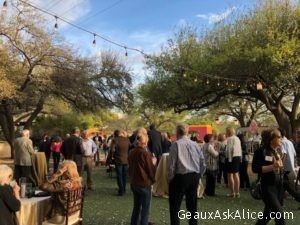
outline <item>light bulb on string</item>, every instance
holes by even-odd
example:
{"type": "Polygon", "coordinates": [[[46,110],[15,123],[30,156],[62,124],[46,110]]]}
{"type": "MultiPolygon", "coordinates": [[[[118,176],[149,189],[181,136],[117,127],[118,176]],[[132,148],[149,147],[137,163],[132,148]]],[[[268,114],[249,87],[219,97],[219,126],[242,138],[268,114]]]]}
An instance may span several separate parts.
{"type": "Polygon", "coordinates": [[[209,84],[209,80],[207,78],[206,83],[208,86],[209,84]]]}
{"type": "Polygon", "coordinates": [[[229,84],[227,80],[226,82],[226,86],[230,85],[229,84]]]}
{"type": "Polygon", "coordinates": [[[185,73],[183,73],[183,77],[186,78],[187,76],[187,74],[185,73]]]}
{"type": "Polygon", "coordinates": [[[54,26],[55,30],[58,30],[58,17],[56,15],[55,18],[56,21],[54,26]]]}
{"type": "Polygon", "coordinates": [[[125,57],[128,57],[128,54],[126,46],[125,49],[125,57]]]}
{"type": "Polygon", "coordinates": [[[96,45],[96,34],[94,34],[94,38],[92,43],[95,48],[96,45]]]}
{"type": "Polygon", "coordinates": [[[199,80],[196,78],[195,77],[194,82],[197,82],[199,80]]]}
{"type": "Polygon", "coordinates": [[[220,86],[220,81],[218,79],[217,86],[220,86]]]}
{"type": "Polygon", "coordinates": [[[234,82],[232,82],[231,85],[231,87],[234,87],[234,82]]]}

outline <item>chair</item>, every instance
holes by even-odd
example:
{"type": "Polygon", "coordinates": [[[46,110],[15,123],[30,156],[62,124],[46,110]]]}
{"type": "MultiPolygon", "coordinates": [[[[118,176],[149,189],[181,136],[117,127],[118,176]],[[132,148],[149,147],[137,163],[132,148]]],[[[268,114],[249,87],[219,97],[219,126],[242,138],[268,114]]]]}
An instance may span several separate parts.
{"type": "Polygon", "coordinates": [[[43,222],[42,225],[73,225],[77,224],[82,225],[82,217],[83,209],[84,197],[84,193],[85,189],[83,188],[79,188],[74,190],[70,190],[60,193],[58,193],[57,196],[59,198],[59,202],[58,200],[56,205],[62,209],[62,214],[64,215],[56,215],[55,217],[43,222]]]}

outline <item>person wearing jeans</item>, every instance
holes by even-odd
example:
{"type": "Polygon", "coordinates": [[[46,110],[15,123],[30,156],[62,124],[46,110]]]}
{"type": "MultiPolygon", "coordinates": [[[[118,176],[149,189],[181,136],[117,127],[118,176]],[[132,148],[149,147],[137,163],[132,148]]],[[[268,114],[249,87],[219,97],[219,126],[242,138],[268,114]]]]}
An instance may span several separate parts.
{"type": "Polygon", "coordinates": [[[155,180],[155,168],[154,164],[157,162],[153,162],[151,152],[147,151],[148,135],[146,134],[138,134],[137,139],[138,145],[135,149],[131,151],[128,158],[129,164],[129,175],[131,187],[133,194],[134,200],[133,205],[133,209],[131,219],[131,225],[148,225],[148,223],[151,199],[151,186],[155,180]]]}
{"type": "Polygon", "coordinates": [[[119,188],[118,191],[118,195],[122,195],[126,193],[127,174],[128,172],[128,165],[126,164],[116,164],[117,183],[119,188]]]}
{"type": "Polygon", "coordinates": [[[130,144],[130,140],[126,137],[125,133],[118,130],[117,130],[115,131],[114,132],[114,138],[111,145],[111,150],[109,154],[109,159],[112,157],[114,159],[116,167],[117,179],[118,191],[118,195],[121,196],[125,194],[126,190],[126,186],[128,167],[128,155],[130,144]]]}

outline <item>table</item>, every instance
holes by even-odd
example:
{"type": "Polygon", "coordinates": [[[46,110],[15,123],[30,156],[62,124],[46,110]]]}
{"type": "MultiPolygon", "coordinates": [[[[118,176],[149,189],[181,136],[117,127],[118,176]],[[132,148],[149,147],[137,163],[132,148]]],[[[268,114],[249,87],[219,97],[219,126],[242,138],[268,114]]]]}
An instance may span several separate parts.
{"type": "Polygon", "coordinates": [[[42,225],[42,222],[47,219],[46,218],[50,211],[52,206],[51,203],[51,197],[47,196],[49,197],[43,197],[23,198],[21,200],[21,206],[20,211],[16,213],[17,219],[19,221],[19,225],[42,225]]]}
{"type": "Polygon", "coordinates": [[[155,182],[153,186],[153,194],[154,196],[158,196],[167,197],[168,195],[168,167],[169,153],[164,153],[161,158],[158,165],[155,176],[155,182]]]}
{"type": "Polygon", "coordinates": [[[32,160],[33,168],[32,166],[33,172],[33,177],[35,181],[37,186],[39,186],[44,183],[46,178],[47,172],[47,166],[45,154],[44,152],[38,152],[32,155],[32,160]]]}

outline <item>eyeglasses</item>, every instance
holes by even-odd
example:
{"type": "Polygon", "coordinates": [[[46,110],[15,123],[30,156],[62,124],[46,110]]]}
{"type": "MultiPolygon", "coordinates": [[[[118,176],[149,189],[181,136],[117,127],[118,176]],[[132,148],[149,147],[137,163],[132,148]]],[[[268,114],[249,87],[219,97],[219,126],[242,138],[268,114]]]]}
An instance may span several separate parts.
{"type": "Polygon", "coordinates": [[[280,135],[275,135],[274,137],[281,139],[282,139],[282,136],[280,135]]]}

